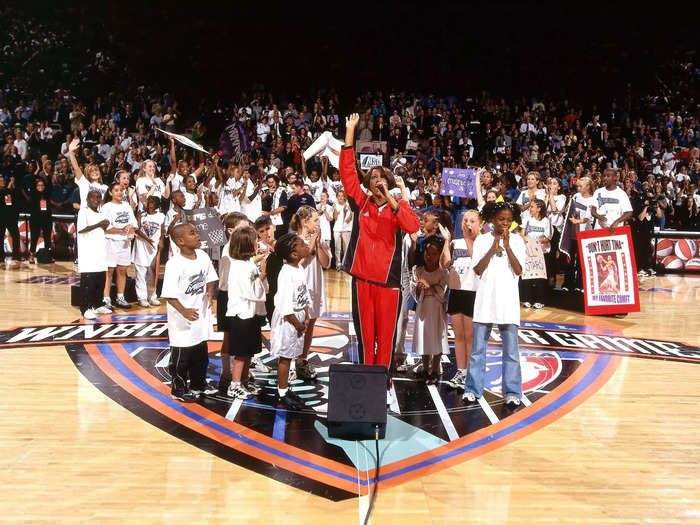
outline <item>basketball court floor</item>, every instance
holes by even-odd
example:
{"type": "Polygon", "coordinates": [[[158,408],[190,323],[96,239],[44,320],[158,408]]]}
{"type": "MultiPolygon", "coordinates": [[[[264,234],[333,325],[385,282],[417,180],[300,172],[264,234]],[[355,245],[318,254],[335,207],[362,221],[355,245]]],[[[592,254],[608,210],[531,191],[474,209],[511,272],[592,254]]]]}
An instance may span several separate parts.
{"type": "MultiPolygon", "coordinates": [[[[291,387],[305,400],[306,409],[294,413],[276,408],[274,372],[256,374],[263,392],[242,404],[214,395],[190,406],[169,399],[168,352],[164,307],[118,311],[91,324],[80,324],[78,309],[70,306],[70,284],[78,281],[71,263],[0,270],[0,350],[6,380],[0,382],[2,421],[0,428],[0,518],[3,522],[192,523],[359,523],[364,516],[374,484],[374,443],[329,439],[325,424],[329,364],[352,361],[356,349],[349,316],[349,277],[332,271],[326,274],[330,315],[317,324],[311,356],[320,374],[314,382],[296,380],[291,387]]],[[[380,483],[371,523],[700,523],[700,308],[700,277],[664,276],[640,282],[642,312],[622,318],[594,317],[556,309],[523,310],[520,337],[524,390],[523,407],[509,412],[501,399],[499,337],[495,330],[487,361],[487,391],[481,404],[463,405],[460,394],[441,382],[434,387],[416,381],[412,371],[394,376],[395,401],[389,413],[386,439],[380,442],[380,483]]],[[[210,377],[217,380],[220,369],[220,341],[210,341],[210,377]]],[[[454,365],[452,356],[443,359],[444,381],[453,375],[454,365]]]]}

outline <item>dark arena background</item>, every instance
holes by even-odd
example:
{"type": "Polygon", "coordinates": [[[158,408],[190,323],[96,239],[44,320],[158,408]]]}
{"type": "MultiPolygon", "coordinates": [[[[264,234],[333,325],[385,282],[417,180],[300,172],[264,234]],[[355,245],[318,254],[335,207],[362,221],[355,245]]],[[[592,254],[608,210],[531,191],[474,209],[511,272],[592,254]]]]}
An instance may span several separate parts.
{"type": "Polygon", "coordinates": [[[696,5],[588,4],[542,2],[194,3],[111,1],[80,5],[10,1],[0,6],[0,238],[0,356],[3,360],[0,521],[65,523],[418,523],[541,524],[696,523],[700,522],[700,441],[696,427],[700,411],[700,141],[696,5]],[[371,353],[363,337],[368,325],[393,329],[387,400],[352,393],[351,412],[362,418],[371,402],[387,412],[383,439],[333,438],[330,400],[336,367],[365,361],[371,353]],[[260,271],[268,288],[267,312],[276,307],[274,289],[291,289],[295,305],[323,303],[309,334],[307,360],[292,360],[286,391],[277,376],[286,361],[274,351],[275,318],[229,327],[231,305],[219,290],[256,285],[260,271]],[[189,254],[179,223],[193,224],[217,275],[207,303],[202,266],[181,276],[182,298],[200,293],[198,320],[187,320],[187,334],[204,325],[207,362],[204,388],[189,369],[184,398],[172,365],[179,354],[173,322],[179,315],[166,274],[189,254]],[[463,311],[469,296],[476,318],[514,310],[522,394],[502,391],[508,379],[509,323],[493,326],[483,347],[463,357],[477,323],[463,311]],[[282,265],[275,239],[290,227],[313,248],[301,284],[276,279],[282,265]],[[237,216],[257,234],[255,262],[231,271],[222,248],[237,216]],[[238,384],[228,360],[254,341],[250,381],[238,384]],[[475,354],[483,356],[483,394],[470,401],[467,373],[478,373],[475,354]],[[475,255],[479,232],[488,237],[486,268],[479,278],[475,255]],[[99,279],[110,265],[116,275],[104,291],[99,279]],[[506,273],[488,278],[504,255],[506,273]],[[368,183],[361,189],[351,167],[368,183]]]}

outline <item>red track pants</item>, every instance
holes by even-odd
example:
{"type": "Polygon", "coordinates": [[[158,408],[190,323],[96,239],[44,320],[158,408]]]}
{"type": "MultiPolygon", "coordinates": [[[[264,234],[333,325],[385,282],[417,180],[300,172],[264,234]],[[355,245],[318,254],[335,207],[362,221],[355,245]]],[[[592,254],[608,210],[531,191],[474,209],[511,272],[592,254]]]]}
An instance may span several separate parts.
{"type": "Polygon", "coordinates": [[[353,322],[358,341],[358,356],[361,364],[385,365],[391,372],[393,357],[393,350],[397,336],[397,325],[401,304],[401,289],[382,286],[357,278],[352,277],[352,306],[353,322]]]}

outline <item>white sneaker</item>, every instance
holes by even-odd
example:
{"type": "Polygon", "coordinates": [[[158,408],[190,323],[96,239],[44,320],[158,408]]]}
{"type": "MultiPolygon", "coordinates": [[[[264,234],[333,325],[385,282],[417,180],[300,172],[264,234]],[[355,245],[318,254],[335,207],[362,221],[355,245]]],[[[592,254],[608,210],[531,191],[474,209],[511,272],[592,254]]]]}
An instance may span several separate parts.
{"type": "Polygon", "coordinates": [[[529,302],[524,302],[523,305],[525,308],[531,308],[532,306],[533,305],[529,302]]]}
{"type": "Polygon", "coordinates": [[[144,299],[139,299],[138,301],[138,305],[142,307],[146,308],[150,307],[150,303],[144,299]]]}
{"type": "Polygon", "coordinates": [[[155,306],[159,306],[161,303],[158,299],[156,295],[153,295],[149,300],[150,305],[155,306]]]}
{"type": "Polygon", "coordinates": [[[257,372],[264,373],[268,373],[272,370],[258,357],[253,357],[252,362],[254,368],[257,372]]]}
{"type": "Polygon", "coordinates": [[[87,309],[83,314],[83,318],[89,320],[93,320],[97,317],[95,311],[92,309],[87,309]]]}
{"type": "Polygon", "coordinates": [[[463,402],[473,403],[476,402],[476,397],[474,393],[470,391],[465,391],[462,397],[463,402]]]}
{"type": "Polygon", "coordinates": [[[458,369],[454,375],[447,383],[451,388],[458,389],[464,389],[466,382],[466,371],[460,370],[458,369]]]}
{"type": "Polygon", "coordinates": [[[106,314],[110,314],[114,311],[105,306],[101,306],[96,309],[94,309],[94,313],[102,315],[106,314]]]}
{"type": "Polygon", "coordinates": [[[507,405],[514,406],[518,406],[522,403],[521,402],[520,398],[513,394],[508,394],[505,399],[505,404],[507,405]]]}
{"type": "Polygon", "coordinates": [[[541,309],[545,306],[543,305],[545,304],[537,302],[539,303],[536,303],[532,306],[536,309],[541,309]]]}
{"type": "Polygon", "coordinates": [[[400,364],[395,367],[395,371],[400,373],[404,373],[408,371],[408,365],[404,360],[404,362],[400,364]]]}
{"type": "Polygon", "coordinates": [[[232,398],[244,400],[252,398],[252,394],[239,383],[231,383],[227,391],[227,396],[232,398]]]}

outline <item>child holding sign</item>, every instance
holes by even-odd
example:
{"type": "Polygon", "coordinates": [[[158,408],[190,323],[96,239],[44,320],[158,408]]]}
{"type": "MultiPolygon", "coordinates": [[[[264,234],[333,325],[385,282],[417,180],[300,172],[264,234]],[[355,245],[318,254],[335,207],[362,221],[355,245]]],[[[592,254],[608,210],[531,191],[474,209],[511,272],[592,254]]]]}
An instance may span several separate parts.
{"type": "Polygon", "coordinates": [[[544,299],[547,293],[547,272],[543,254],[550,253],[550,245],[553,233],[551,222],[546,213],[546,204],[540,199],[534,199],[531,203],[529,216],[525,218],[522,225],[521,234],[526,244],[526,261],[521,283],[523,306],[530,308],[540,309],[544,307],[544,299]],[[541,249],[536,249],[538,244],[541,249]],[[542,270],[543,276],[538,270],[542,270]]]}

